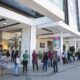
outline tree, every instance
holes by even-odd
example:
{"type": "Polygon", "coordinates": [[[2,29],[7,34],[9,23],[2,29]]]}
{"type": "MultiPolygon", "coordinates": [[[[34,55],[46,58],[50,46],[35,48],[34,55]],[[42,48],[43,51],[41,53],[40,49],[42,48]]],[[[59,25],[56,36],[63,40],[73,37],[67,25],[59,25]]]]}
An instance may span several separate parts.
{"type": "Polygon", "coordinates": [[[73,46],[69,47],[70,52],[72,52],[72,54],[75,50],[75,48],[76,47],[73,46]]]}
{"type": "Polygon", "coordinates": [[[9,39],[8,46],[10,48],[12,49],[10,50],[17,49],[19,48],[20,50],[21,44],[20,46],[21,42],[19,41],[19,37],[20,39],[21,37],[22,36],[18,37],[17,34],[15,34],[15,36],[13,38],[9,39]]]}

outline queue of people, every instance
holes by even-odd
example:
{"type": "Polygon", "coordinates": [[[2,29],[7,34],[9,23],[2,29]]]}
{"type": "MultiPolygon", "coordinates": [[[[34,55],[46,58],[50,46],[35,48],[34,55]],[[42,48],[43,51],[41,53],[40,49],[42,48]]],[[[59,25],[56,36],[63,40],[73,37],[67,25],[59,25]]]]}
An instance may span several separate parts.
{"type": "Polygon", "coordinates": [[[63,64],[65,64],[73,62],[76,60],[78,60],[76,61],[80,60],[80,50],[77,50],[79,51],[75,53],[74,51],[73,53],[68,50],[69,51],[64,50],[62,54],[62,58],[63,64]]]}
{"type": "MultiPolygon", "coordinates": [[[[21,55],[20,51],[16,50],[17,51],[12,51],[12,53],[10,56],[9,51],[6,51],[6,54],[3,55],[3,53],[0,53],[1,54],[0,58],[1,57],[3,56],[1,55],[6,56],[5,60],[6,58],[8,61],[8,57],[11,56],[11,62],[14,63],[13,72],[13,73],[15,76],[19,76],[20,72],[20,65],[22,64],[23,69],[22,67],[23,74],[24,73],[28,71],[28,69],[29,57],[30,57],[28,52],[26,49],[23,55],[22,56],[23,59],[21,61],[21,57],[20,53],[21,55]]],[[[42,61],[43,66],[42,70],[45,71],[49,70],[48,69],[48,67],[52,67],[53,68],[53,72],[58,72],[58,60],[57,51],[49,51],[47,52],[43,52],[42,61]]],[[[38,55],[38,53],[34,50],[33,49],[32,56],[32,68],[34,72],[35,70],[39,71],[38,58],[39,60],[38,55]]]]}
{"type": "MultiPolygon", "coordinates": [[[[43,68],[42,66],[43,71],[47,71],[48,69],[48,67],[52,67],[53,68],[53,72],[58,72],[58,65],[59,57],[57,53],[57,51],[51,51],[45,52],[44,50],[42,58],[43,68]]],[[[20,55],[19,51],[16,51],[13,57],[14,63],[15,63],[14,70],[15,68],[14,73],[15,75],[19,75],[19,67],[21,62],[23,66],[23,73],[28,71],[28,69],[29,57],[30,57],[28,52],[26,49],[25,52],[22,57],[24,58],[22,59],[24,60],[20,61],[20,57],[19,53],[20,55]]],[[[66,64],[71,62],[73,58],[73,61],[75,61],[75,57],[73,53],[73,55],[71,55],[70,51],[63,51],[62,56],[63,64],[66,64]]],[[[39,71],[38,58],[38,53],[34,50],[33,49],[32,56],[32,68],[34,72],[36,70],[39,71]]],[[[80,58],[79,56],[80,56],[78,53],[78,59],[80,58]]]]}
{"type": "MultiPolygon", "coordinates": [[[[12,51],[11,58],[13,60],[11,60],[14,64],[13,74],[16,76],[18,76],[20,72],[19,73],[20,69],[20,66],[22,63],[23,67],[22,69],[23,73],[24,73],[28,71],[28,67],[29,59],[30,58],[29,54],[27,50],[25,50],[24,54],[22,56],[23,59],[21,61],[21,55],[20,51],[16,50],[17,51],[12,51]]],[[[48,69],[48,67],[52,67],[53,68],[53,72],[58,72],[58,65],[59,57],[57,53],[57,51],[51,51],[45,52],[45,50],[42,54],[42,60],[41,61],[43,65],[42,68],[43,71],[47,71],[48,69]]],[[[63,65],[64,64],[65,64],[69,63],[73,61],[75,61],[75,54],[70,54],[72,53],[68,50],[69,51],[64,50],[62,54],[63,65]]],[[[32,68],[34,72],[35,70],[39,71],[39,68],[38,61],[39,63],[38,58],[39,60],[38,54],[35,50],[33,50],[32,55],[32,68]]],[[[6,58],[4,59],[8,61],[8,57],[10,56],[9,50],[7,50],[6,53],[2,53],[2,51],[0,51],[0,58],[3,57],[1,58],[6,58]]],[[[80,60],[80,49],[77,53],[77,60],[80,60]]]]}
{"type": "MultiPolygon", "coordinates": [[[[58,72],[58,58],[57,51],[49,51],[47,52],[43,52],[42,60],[43,66],[43,71],[47,71],[48,67],[52,67],[53,68],[53,72],[58,72]]],[[[33,70],[34,72],[36,67],[37,72],[39,70],[38,59],[38,53],[34,50],[33,49],[32,58],[32,64],[33,70]]],[[[25,54],[23,54],[23,63],[22,61],[23,65],[23,72],[26,70],[27,73],[27,68],[28,64],[29,60],[28,62],[29,58],[29,55],[27,51],[28,50],[25,50],[25,54]],[[24,58],[25,58],[25,59],[24,60],[24,58]],[[24,70],[24,68],[25,68],[25,69],[24,70]]]]}
{"type": "MultiPolygon", "coordinates": [[[[27,72],[28,70],[28,64],[30,59],[28,58],[30,58],[29,54],[27,50],[25,50],[24,54],[22,56],[23,59],[21,61],[21,55],[20,51],[16,50],[17,51],[12,51],[11,58],[13,60],[11,60],[14,64],[13,74],[17,76],[19,75],[20,67],[21,63],[23,66],[23,70],[22,68],[23,73],[27,72]]],[[[51,51],[45,52],[45,50],[42,54],[42,60],[41,61],[43,65],[42,68],[43,71],[47,71],[48,69],[48,67],[52,67],[53,68],[53,72],[58,72],[58,65],[59,57],[57,53],[57,51],[51,51]]],[[[64,64],[66,64],[71,62],[72,60],[75,61],[75,55],[73,54],[72,56],[70,51],[66,51],[64,50],[62,54],[63,65],[64,64]]],[[[32,68],[34,72],[35,70],[39,71],[39,68],[38,61],[39,63],[38,58],[39,60],[38,54],[35,50],[33,50],[32,55],[32,68]]],[[[6,55],[7,58],[10,56],[9,51],[6,51],[6,54],[3,54],[6,55]]],[[[78,60],[80,60],[80,52],[79,50],[77,56],[78,60]]],[[[0,50],[0,58],[1,56],[2,55],[3,55],[1,52],[0,50]]]]}
{"type": "MultiPolygon", "coordinates": [[[[47,71],[48,67],[53,67],[53,71],[56,72],[58,72],[58,58],[57,51],[52,51],[54,52],[48,51],[50,52],[43,52],[42,63],[43,61],[43,71],[47,71]]],[[[28,52],[26,49],[25,52],[22,57],[23,57],[23,59],[21,62],[20,58],[19,51],[16,51],[13,57],[14,62],[13,60],[14,64],[14,75],[19,75],[19,72],[20,62],[23,66],[23,73],[28,71],[28,69],[29,57],[30,57],[28,52]]],[[[37,54],[35,50],[33,50],[32,57],[32,66],[34,72],[36,67],[37,72],[39,70],[38,59],[38,52],[37,54]]]]}

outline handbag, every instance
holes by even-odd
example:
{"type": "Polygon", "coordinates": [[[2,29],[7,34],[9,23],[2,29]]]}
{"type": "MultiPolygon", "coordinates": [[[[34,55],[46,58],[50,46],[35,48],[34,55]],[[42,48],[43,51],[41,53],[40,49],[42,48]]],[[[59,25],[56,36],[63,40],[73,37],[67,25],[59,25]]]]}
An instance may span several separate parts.
{"type": "Polygon", "coordinates": [[[21,61],[22,66],[23,65],[23,61],[21,61]]]}
{"type": "Polygon", "coordinates": [[[19,64],[20,64],[20,59],[18,58],[16,58],[16,63],[19,64]]]}

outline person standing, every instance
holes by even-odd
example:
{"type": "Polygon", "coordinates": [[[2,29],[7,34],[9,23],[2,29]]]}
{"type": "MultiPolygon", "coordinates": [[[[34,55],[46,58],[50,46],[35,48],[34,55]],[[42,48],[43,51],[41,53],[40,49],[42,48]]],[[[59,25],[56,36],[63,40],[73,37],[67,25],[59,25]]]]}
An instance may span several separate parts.
{"type": "Polygon", "coordinates": [[[48,58],[49,66],[53,66],[52,65],[53,54],[50,50],[48,53],[48,58]]]}
{"type": "Polygon", "coordinates": [[[17,50],[14,55],[14,72],[15,70],[14,75],[17,76],[19,75],[19,71],[20,63],[19,52],[17,50]]]}
{"type": "Polygon", "coordinates": [[[53,61],[53,66],[54,72],[58,72],[58,58],[57,51],[54,52],[53,61]]]}
{"type": "Polygon", "coordinates": [[[43,60],[43,72],[44,70],[47,71],[47,67],[48,57],[47,53],[44,53],[43,60]]]}
{"type": "Polygon", "coordinates": [[[0,60],[2,56],[2,50],[0,50],[0,60]]]}
{"type": "Polygon", "coordinates": [[[70,57],[71,55],[69,50],[67,51],[68,57],[68,63],[72,62],[71,61],[70,57]]]}
{"type": "Polygon", "coordinates": [[[8,49],[6,52],[6,55],[9,61],[10,53],[8,49]]]}
{"type": "Polygon", "coordinates": [[[14,57],[15,51],[13,50],[11,54],[11,61],[14,62],[14,57]]]}
{"type": "Polygon", "coordinates": [[[66,62],[65,55],[63,51],[62,56],[62,60],[64,65],[66,62]]]}
{"type": "Polygon", "coordinates": [[[73,52],[72,57],[73,57],[73,61],[75,61],[75,52],[73,52]]]}
{"type": "Polygon", "coordinates": [[[26,49],[25,52],[23,55],[23,72],[26,70],[27,73],[27,68],[29,55],[28,54],[26,49]]]}
{"type": "Polygon", "coordinates": [[[38,56],[36,52],[34,51],[36,50],[33,50],[32,57],[32,61],[33,67],[33,71],[36,69],[34,68],[36,64],[36,68],[38,72],[38,56]]]}
{"type": "Polygon", "coordinates": [[[64,58],[64,64],[67,64],[68,62],[68,53],[65,49],[63,52],[64,58]]]}

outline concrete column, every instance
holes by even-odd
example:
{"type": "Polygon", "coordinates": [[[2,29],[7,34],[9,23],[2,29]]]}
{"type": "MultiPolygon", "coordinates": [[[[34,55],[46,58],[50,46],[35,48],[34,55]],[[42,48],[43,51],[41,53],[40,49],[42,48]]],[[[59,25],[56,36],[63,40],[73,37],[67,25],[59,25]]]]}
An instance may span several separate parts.
{"type": "Polygon", "coordinates": [[[30,64],[32,64],[32,54],[33,50],[36,50],[36,38],[37,40],[36,35],[36,26],[31,26],[31,30],[30,41],[30,64]]]}
{"type": "Polygon", "coordinates": [[[2,32],[0,30],[0,45],[2,45],[2,32]]]}
{"type": "Polygon", "coordinates": [[[61,32],[60,41],[60,61],[62,61],[62,57],[63,49],[63,34],[61,32]]]}
{"type": "Polygon", "coordinates": [[[36,50],[36,26],[33,26],[29,27],[22,29],[22,36],[21,49],[22,54],[21,55],[21,59],[23,59],[22,56],[24,54],[25,50],[28,50],[29,56],[29,63],[32,64],[32,54],[33,50],[36,50]]]}
{"type": "Polygon", "coordinates": [[[63,34],[61,32],[61,55],[63,51],[63,34]]]}
{"type": "Polygon", "coordinates": [[[77,49],[76,46],[77,48],[76,43],[76,37],[74,40],[75,44],[74,42],[75,48],[75,53],[77,49]]]}
{"type": "Polygon", "coordinates": [[[22,57],[25,52],[25,50],[28,50],[28,53],[30,53],[30,27],[26,27],[28,28],[24,28],[22,29],[22,33],[21,46],[21,59],[23,59],[23,57],[22,57]]]}

